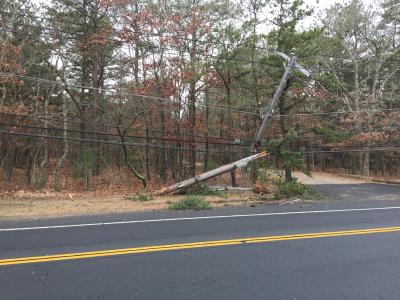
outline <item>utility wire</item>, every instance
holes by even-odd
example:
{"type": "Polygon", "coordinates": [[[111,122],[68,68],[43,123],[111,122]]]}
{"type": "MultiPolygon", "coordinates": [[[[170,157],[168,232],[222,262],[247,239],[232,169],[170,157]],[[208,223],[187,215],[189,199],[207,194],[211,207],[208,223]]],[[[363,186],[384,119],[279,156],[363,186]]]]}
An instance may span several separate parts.
{"type": "MultiPolygon", "coordinates": [[[[113,94],[120,95],[130,96],[152,100],[166,102],[170,101],[169,105],[174,103],[170,99],[154,96],[145,95],[126,92],[119,92],[111,89],[97,88],[86,86],[66,84],[54,80],[50,80],[37,77],[33,77],[11,73],[4,72],[0,72],[0,76],[5,76],[16,77],[22,79],[54,84],[79,90],[83,89],[96,90],[100,92],[109,92],[113,94]]],[[[347,114],[352,114],[373,113],[389,111],[399,111],[400,108],[390,108],[386,109],[365,110],[355,111],[347,111],[325,112],[296,113],[292,114],[275,115],[272,117],[293,116],[301,116],[324,115],[347,114]]],[[[206,107],[213,108],[217,110],[221,110],[233,112],[250,115],[260,116],[260,113],[254,113],[242,110],[232,109],[213,105],[209,105],[201,103],[197,103],[195,104],[201,107],[206,107]]]]}
{"type": "MultiPolygon", "coordinates": [[[[95,139],[87,139],[77,138],[58,136],[45,135],[41,134],[36,134],[25,132],[12,132],[0,130],[0,134],[15,136],[29,137],[59,140],[69,140],[79,142],[84,142],[98,144],[105,144],[118,145],[122,146],[123,144],[117,141],[107,141],[95,139]]],[[[127,143],[124,144],[129,147],[148,148],[159,149],[174,150],[178,150],[188,152],[194,151],[193,150],[193,147],[175,147],[151,144],[127,143]]],[[[239,151],[222,151],[208,150],[208,153],[213,154],[224,154],[229,153],[236,154],[243,153],[239,151]]],[[[206,150],[198,149],[194,149],[198,153],[206,153],[206,150]]]]}
{"type": "MultiPolygon", "coordinates": [[[[245,144],[225,143],[212,141],[201,141],[195,140],[193,141],[185,139],[170,138],[164,137],[151,137],[141,136],[125,135],[124,137],[126,138],[145,139],[162,141],[177,142],[189,143],[198,144],[208,144],[228,146],[245,147],[250,147],[250,144],[245,144]]],[[[118,134],[112,133],[97,132],[68,129],[49,127],[37,126],[33,126],[21,124],[16,124],[6,123],[0,122],[0,126],[4,126],[24,128],[29,129],[46,130],[60,132],[82,133],[86,134],[99,135],[105,136],[120,137],[118,134]]]]}
{"type": "MultiPolygon", "coordinates": [[[[157,130],[148,129],[148,132],[161,134],[165,137],[154,137],[149,136],[148,139],[155,140],[163,140],[181,142],[211,144],[246,147],[250,147],[255,140],[238,137],[240,143],[232,143],[233,138],[227,138],[208,135],[192,135],[184,133],[168,132],[157,130]],[[195,139],[200,138],[201,140],[192,140],[177,138],[175,137],[180,137],[187,138],[194,137],[195,139]],[[225,143],[217,141],[223,140],[228,141],[225,143]]],[[[371,129],[363,129],[360,131],[340,131],[329,133],[319,134],[311,131],[312,136],[306,136],[302,135],[294,137],[293,140],[305,141],[310,140],[315,141],[326,138],[339,137],[339,135],[352,135],[345,138],[350,139],[356,137],[361,134],[376,133],[381,133],[398,129],[394,123],[391,127],[382,127],[371,129]]],[[[32,126],[15,123],[14,124],[8,123],[0,123],[0,125],[44,130],[63,131],[65,130],[61,128],[32,126]]],[[[33,116],[13,114],[0,112],[0,115],[12,117],[25,118],[36,120],[53,121],[52,119],[39,117],[40,116],[33,116]]],[[[89,134],[111,136],[120,136],[116,134],[109,133],[86,131],[68,129],[67,132],[85,133],[89,134]]],[[[96,123],[66,120],[67,123],[78,124],[86,124],[115,129],[119,126],[112,126],[96,123]]],[[[142,139],[146,139],[146,136],[139,136],[127,135],[126,137],[142,139]]],[[[138,129],[140,128],[130,128],[129,131],[138,131],[145,132],[146,128],[138,129]]],[[[272,137],[268,140],[262,140],[262,143],[266,143],[270,140],[285,137],[272,137]]],[[[323,145],[321,146],[334,147],[327,145],[323,145]]],[[[336,142],[328,143],[329,144],[333,144],[336,142]]]]}
{"type": "MultiPolygon", "coordinates": [[[[125,92],[119,92],[111,89],[99,88],[92,87],[88,86],[75,85],[62,83],[58,81],[28,76],[11,73],[4,72],[0,72],[0,76],[4,76],[15,77],[25,80],[29,80],[38,82],[42,82],[52,84],[56,84],[60,86],[67,87],[78,91],[82,89],[94,90],[105,93],[108,92],[116,95],[131,96],[160,102],[171,102],[167,104],[174,104],[171,99],[160,97],[133,93],[125,92]]],[[[213,108],[218,110],[234,112],[242,114],[247,114],[251,115],[260,116],[260,114],[241,110],[226,108],[218,106],[204,104],[202,103],[196,103],[197,106],[204,107],[208,107],[213,108]]]]}
{"type": "MultiPolygon", "coordinates": [[[[205,132],[203,135],[197,134],[194,135],[186,133],[180,133],[165,131],[156,130],[152,129],[148,129],[149,132],[154,133],[160,133],[165,135],[180,136],[192,137],[197,138],[207,138],[211,140],[221,140],[232,141],[232,138],[229,138],[209,135],[207,137],[205,132]]],[[[46,117],[42,117],[35,115],[25,115],[15,114],[0,112],[0,115],[21,118],[29,118],[29,119],[45,121],[53,122],[57,121],[62,123],[65,120],[56,120],[46,117]]],[[[67,123],[74,124],[81,124],[94,125],[98,127],[110,128],[114,129],[118,128],[118,125],[109,125],[101,123],[66,120],[67,123]]],[[[146,131],[146,128],[130,128],[130,130],[137,131],[146,131]]],[[[255,141],[248,139],[244,139],[240,138],[240,140],[244,142],[252,143],[255,141]]]]}
{"type": "MultiPolygon", "coordinates": [[[[114,141],[105,141],[93,139],[86,139],[66,137],[35,134],[23,132],[12,132],[4,131],[0,130],[0,134],[16,136],[30,137],[39,138],[59,140],[69,140],[74,141],[101,144],[122,145],[122,143],[114,141]]],[[[303,154],[322,153],[343,153],[364,152],[366,151],[373,152],[400,151],[400,147],[375,147],[365,146],[361,149],[330,150],[310,150],[302,152],[303,154]]],[[[173,150],[178,150],[190,152],[194,149],[191,148],[172,147],[150,144],[141,144],[125,143],[125,145],[129,147],[148,148],[162,149],[173,150]]],[[[219,151],[209,150],[208,153],[211,154],[226,154],[226,151],[219,151]]],[[[206,153],[206,150],[195,149],[196,153],[206,153]]],[[[242,152],[237,151],[233,152],[231,151],[227,153],[236,154],[241,154],[242,152]]]]}
{"type": "Polygon", "coordinates": [[[385,152],[400,151],[400,147],[379,147],[373,148],[366,147],[366,148],[361,149],[357,149],[337,150],[315,150],[302,152],[305,154],[309,154],[328,153],[356,153],[369,151],[370,152],[385,152]]]}
{"type": "Polygon", "coordinates": [[[272,116],[274,117],[282,117],[301,116],[305,116],[324,115],[329,115],[348,114],[355,114],[372,113],[387,112],[396,111],[400,111],[400,108],[388,108],[386,109],[382,108],[384,109],[380,109],[366,110],[365,109],[358,111],[344,111],[324,112],[314,112],[306,113],[308,112],[303,113],[285,114],[277,115],[272,116]]]}

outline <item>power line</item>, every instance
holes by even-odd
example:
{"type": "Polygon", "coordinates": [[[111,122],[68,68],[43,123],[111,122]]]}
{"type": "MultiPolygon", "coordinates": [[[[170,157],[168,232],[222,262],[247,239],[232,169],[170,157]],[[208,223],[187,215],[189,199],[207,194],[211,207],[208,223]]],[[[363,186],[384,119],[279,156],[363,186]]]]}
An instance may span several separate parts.
{"type": "MultiPolygon", "coordinates": [[[[204,135],[196,134],[180,133],[165,131],[156,130],[147,128],[141,128],[143,129],[135,128],[130,128],[130,130],[137,131],[145,131],[147,130],[152,133],[159,133],[167,135],[179,136],[183,136],[197,138],[207,138],[211,140],[221,140],[232,141],[232,138],[228,138],[222,137],[203,134],[204,135]]],[[[38,120],[53,122],[57,120],[51,119],[47,117],[43,117],[35,115],[25,115],[15,114],[0,112],[0,115],[15,117],[22,118],[27,118],[31,119],[38,120]]],[[[97,127],[102,127],[115,129],[118,128],[118,125],[109,125],[101,123],[92,122],[88,122],[68,120],[58,120],[60,122],[65,122],[73,124],[81,124],[94,125],[97,127]]],[[[251,144],[254,140],[239,138],[243,141],[251,144]]]]}
{"type": "MultiPolygon", "coordinates": [[[[66,86],[75,89],[83,89],[96,90],[100,92],[109,92],[113,94],[120,95],[130,96],[147,99],[160,101],[164,102],[171,101],[170,99],[154,96],[145,95],[126,92],[119,92],[114,90],[101,88],[96,88],[88,86],[65,84],[54,80],[42,79],[44,78],[26,76],[12,73],[0,72],[0,75],[20,78],[21,79],[44,82],[46,83],[57,84],[61,86],[66,86]]],[[[400,108],[389,108],[387,109],[364,110],[358,111],[351,111],[321,112],[299,113],[279,115],[275,115],[272,117],[291,116],[300,116],[323,115],[348,114],[373,113],[388,111],[399,111],[400,108]]],[[[251,115],[260,116],[260,113],[254,113],[246,111],[228,108],[220,107],[222,106],[209,105],[201,103],[196,103],[196,105],[203,107],[207,107],[216,109],[221,110],[251,115]]]]}
{"type": "MultiPolygon", "coordinates": [[[[131,96],[151,100],[156,101],[167,102],[172,102],[167,104],[173,104],[172,100],[167,98],[138,94],[126,92],[119,92],[114,90],[101,88],[97,88],[88,86],[74,85],[62,83],[54,80],[45,79],[41,78],[22,75],[11,73],[4,72],[0,72],[0,76],[5,76],[16,77],[21,79],[42,82],[52,84],[56,84],[64,87],[68,87],[77,90],[86,89],[91,90],[95,90],[101,92],[108,92],[116,95],[131,96]]],[[[208,107],[213,108],[218,110],[234,112],[242,114],[245,114],[259,116],[261,115],[258,113],[254,113],[241,110],[234,109],[200,103],[196,103],[197,106],[204,107],[208,107]]]]}
{"type": "MultiPolygon", "coordinates": [[[[188,143],[199,144],[197,143],[208,144],[220,145],[229,146],[244,147],[248,147],[252,144],[247,144],[239,143],[241,144],[231,143],[225,143],[213,141],[206,137],[202,141],[194,140],[195,141],[182,139],[167,137],[153,137],[125,135],[126,138],[148,139],[152,140],[167,141],[188,143]]],[[[19,124],[4,123],[0,123],[0,125],[14,127],[27,128],[31,129],[46,130],[64,132],[83,133],[88,134],[108,136],[114,136],[119,137],[118,134],[99,132],[86,131],[60,128],[34,126],[19,124]]],[[[318,138],[330,137],[335,134],[314,134],[314,136],[307,137],[303,137],[299,136],[294,139],[298,140],[311,140],[315,142],[318,138]]],[[[354,145],[319,145],[319,147],[350,147],[354,147],[354,145]]],[[[370,133],[377,131],[370,131],[368,132],[355,132],[357,134],[370,133]]],[[[337,134],[354,133],[352,132],[340,132],[337,134]]]]}
{"type": "Polygon", "coordinates": [[[306,113],[308,112],[302,113],[287,114],[279,115],[275,115],[272,117],[279,117],[304,116],[323,115],[329,115],[348,114],[356,114],[371,113],[375,113],[391,111],[400,111],[400,108],[388,108],[386,109],[378,109],[370,110],[350,111],[346,111],[324,112],[316,112],[306,113]]]}
{"type": "MultiPolygon", "coordinates": [[[[112,133],[97,132],[77,130],[71,129],[56,128],[52,127],[34,126],[19,124],[4,123],[0,122],[0,126],[18,127],[21,128],[32,129],[45,130],[61,132],[82,133],[87,134],[107,136],[120,137],[120,135],[112,133]]],[[[145,139],[162,141],[177,142],[189,143],[198,144],[207,144],[228,146],[245,147],[249,147],[252,145],[230,143],[226,143],[211,141],[199,141],[193,140],[195,141],[174,138],[158,137],[135,136],[131,135],[125,135],[124,138],[128,138],[145,139]]]]}
{"type": "MultiPolygon", "coordinates": [[[[122,145],[123,144],[118,142],[112,141],[106,141],[91,139],[86,139],[66,137],[34,134],[23,132],[14,132],[0,131],[0,134],[10,135],[17,136],[30,137],[50,139],[61,140],[68,140],[80,142],[86,142],[90,143],[103,144],[122,145]]],[[[332,150],[313,150],[303,151],[302,154],[323,153],[342,153],[363,152],[367,151],[372,152],[395,151],[400,151],[400,147],[375,147],[365,146],[361,149],[332,150]]],[[[139,144],[127,143],[124,145],[131,147],[147,148],[151,148],[173,150],[192,151],[192,148],[172,147],[164,146],[160,145],[148,144],[139,144]]],[[[213,154],[217,154],[228,153],[225,151],[217,151],[209,150],[208,153],[213,154]]],[[[196,152],[201,153],[206,153],[206,150],[195,149],[196,152]]],[[[235,154],[242,153],[237,151],[233,152],[231,151],[229,153],[235,154]]]]}
{"type": "MultiPolygon", "coordinates": [[[[59,140],[67,140],[79,142],[84,142],[98,144],[104,144],[117,145],[122,146],[123,144],[119,142],[115,141],[108,141],[93,139],[87,139],[67,137],[58,136],[54,136],[39,134],[35,134],[24,132],[12,132],[0,130],[0,134],[16,136],[39,138],[59,140]]],[[[151,144],[127,143],[124,144],[129,147],[148,148],[158,149],[175,150],[179,150],[187,152],[193,151],[192,147],[175,147],[159,145],[151,144]]],[[[208,153],[213,154],[224,154],[229,153],[236,154],[243,153],[239,151],[222,151],[208,150],[208,153]]],[[[207,153],[207,150],[198,149],[194,149],[198,153],[207,153]]]]}
{"type": "Polygon", "coordinates": [[[400,151],[400,147],[378,147],[374,148],[367,147],[365,148],[361,149],[357,149],[337,150],[315,150],[302,152],[305,154],[309,154],[328,153],[356,153],[369,151],[370,152],[385,152],[396,151],[400,151]]]}
{"type": "MultiPolygon", "coordinates": [[[[193,143],[211,144],[232,146],[247,147],[251,146],[254,141],[255,140],[239,138],[241,143],[232,143],[233,138],[227,138],[214,136],[196,135],[191,135],[187,134],[170,132],[148,129],[149,132],[156,133],[160,133],[164,135],[164,137],[153,137],[149,136],[148,139],[155,140],[193,143]],[[194,141],[175,137],[188,137],[201,138],[201,140],[194,140],[194,141]],[[222,140],[229,141],[225,143],[217,141],[222,140]]],[[[393,124],[390,128],[382,127],[374,129],[363,129],[359,131],[342,131],[320,134],[312,132],[313,136],[298,136],[292,139],[301,141],[308,140],[316,141],[317,139],[321,139],[335,137],[339,137],[339,135],[352,134],[351,138],[361,134],[376,133],[380,133],[387,132],[387,130],[396,130],[393,124]]],[[[20,124],[0,123],[1,125],[44,130],[63,131],[98,135],[113,136],[120,136],[116,134],[109,133],[86,131],[69,129],[65,130],[61,128],[32,126],[20,124]]],[[[55,121],[48,118],[42,118],[38,116],[30,116],[6,113],[0,112],[0,115],[25,118],[48,121],[55,121]]],[[[115,129],[119,126],[111,126],[100,124],[77,121],[65,120],[69,123],[81,124],[84,123],[92,125],[96,125],[109,128],[115,129]]],[[[139,136],[127,135],[124,137],[131,138],[146,139],[146,136],[139,136]]],[[[129,131],[146,131],[146,129],[130,128],[129,131]]],[[[322,145],[322,147],[334,147],[336,146],[322,145]]],[[[269,140],[262,140],[263,144],[269,140]]],[[[63,123],[63,120],[59,121],[63,123]]]]}

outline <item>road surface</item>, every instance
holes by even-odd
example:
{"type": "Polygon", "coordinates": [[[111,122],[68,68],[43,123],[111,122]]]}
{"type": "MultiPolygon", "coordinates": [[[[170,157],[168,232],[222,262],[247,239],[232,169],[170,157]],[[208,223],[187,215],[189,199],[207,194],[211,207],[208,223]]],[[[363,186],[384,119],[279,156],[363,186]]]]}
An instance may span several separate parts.
{"type": "Polygon", "coordinates": [[[312,178],[300,172],[296,172],[295,175],[302,183],[313,186],[316,190],[334,200],[341,200],[366,201],[370,200],[374,201],[379,200],[396,200],[400,198],[400,185],[391,184],[379,184],[368,182],[366,182],[362,179],[343,177],[332,174],[324,173],[313,173],[312,178]]]}
{"type": "Polygon", "coordinates": [[[0,223],[0,299],[243,299],[400,299],[400,187],[378,185],[381,192],[398,195],[398,200],[361,201],[354,199],[305,205],[299,204],[288,206],[264,206],[253,208],[230,208],[201,212],[167,212],[86,217],[25,222],[0,223]]]}

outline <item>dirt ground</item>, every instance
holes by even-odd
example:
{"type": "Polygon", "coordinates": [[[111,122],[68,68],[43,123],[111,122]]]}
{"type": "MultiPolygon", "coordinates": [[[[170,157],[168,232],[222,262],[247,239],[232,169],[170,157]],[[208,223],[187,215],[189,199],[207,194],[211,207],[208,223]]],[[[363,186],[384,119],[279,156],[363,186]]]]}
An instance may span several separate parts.
{"type": "MultiPolygon", "coordinates": [[[[134,199],[132,195],[101,195],[94,193],[78,194],[46,192],[30,192],[20,191],[13,194],[5,195],[0,196],[0,220],[34,219],[55,217],[83,215],[106,214],[130,212],[152,211],[168,209],[169,204],[182,198],[185,196],[171,196],[157,197],[149,201],[141,202],[134,199]]],[[[266,202],[252,192],[245,192],[243,193],[229,193],[223,197],[213,196],[208,196],[204,197],[213,207],[234,206],[241,206],[245,205],[252,206],[266,202]]]]}
{"type": "MultiPolygon", "coordinates": [[[[169,204],[180,199],[185,196],[173,196],[157,197],[152,200],[143,202],[135,201],[132,194],[120,192],[119,193],[95,192],[77,193],[75,194],[66,192],[62,193],[56,193],[51,191],[35,192],[21,190],[14,192],[5,192],[0,194],[0,220],[5,220],[34,219],[67,216],[120,213],[129,212],[151,211],[168,209],[169,204]]],[[[204,197],[213,207],[234,206],[251,206],[268,203],[281,204],[285,204],[285,201],[278,202],[272,200],[272,195],[267,195],[262,197],[251,192],[239,193],[229,192],[225,197],[210,196],[204,197]]],[[[354,178],[348,178],[330,174],[322,173],[315,173],[310,177],[302,173],[296,172],[295,175],[302,183],[310,185],[331,185],[360,184],[368,182],[364,179],[354,178]]]]}
{"type": "Polygon", "coordinates": [[[295,172],[294,176],[302,183],[308,185],[334,184],[358,184],[370,182],[372,181],[361,178],[357,178],[340,176],[333,174],[322,173],[318,172],[312,173],[311,177],[301,172],[295,172]]]}

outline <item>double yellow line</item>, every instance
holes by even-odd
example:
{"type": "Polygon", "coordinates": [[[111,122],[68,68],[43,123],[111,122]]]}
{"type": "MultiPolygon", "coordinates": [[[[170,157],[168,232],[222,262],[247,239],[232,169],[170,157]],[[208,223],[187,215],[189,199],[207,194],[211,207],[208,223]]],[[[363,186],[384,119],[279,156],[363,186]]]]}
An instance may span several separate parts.
{"type": "Polygon", "coordinates": [[[108,250],[89,252],[72,253],[53,255],[26,257],[4,259],[0,259],[0,266],[4,266],[36,263],[82,259],[126,255],[130,255],[142,253],[149,253],[169,251],[191,249],[215,247],[249,244],[273,242],[278,241],[308,239],[345,236],[360,235],[382,233],[396,232],[400,231],[400,226],[398,227],[377,228],[357,230],[337,231],[301,234],[259,237],[226,240],[210,241],[153,246],[108,250]]]}

